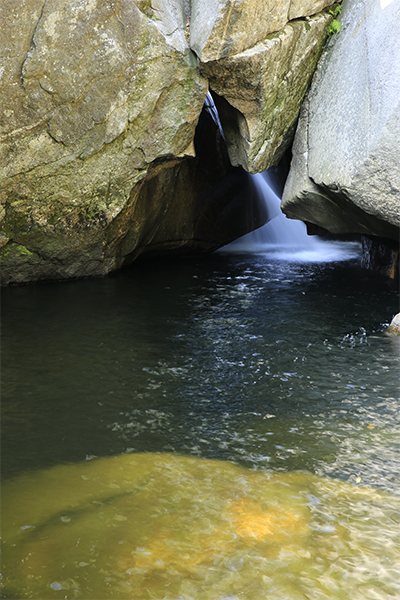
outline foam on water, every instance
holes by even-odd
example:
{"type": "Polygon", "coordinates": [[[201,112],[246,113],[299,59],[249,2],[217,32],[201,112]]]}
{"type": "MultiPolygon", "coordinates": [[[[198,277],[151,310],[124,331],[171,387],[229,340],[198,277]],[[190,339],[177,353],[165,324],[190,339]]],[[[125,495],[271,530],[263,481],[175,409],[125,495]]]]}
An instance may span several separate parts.
{"type": "Polygon", "coordinates": [[[244,236],[223,248],[223,252],[254,252],[264,254],[273,259],[294,262],[333,262],[356,259],[360,254],[360,244],[356,242],[326,241],[317,236],[308,236],[304,222],[289,219],[283,214],[280,208],[280,199],[274,192],[269,182],[269,176],[266,172],[251,176],[258,191],[266,205],[270,220],[262,227],[244,236]]]}

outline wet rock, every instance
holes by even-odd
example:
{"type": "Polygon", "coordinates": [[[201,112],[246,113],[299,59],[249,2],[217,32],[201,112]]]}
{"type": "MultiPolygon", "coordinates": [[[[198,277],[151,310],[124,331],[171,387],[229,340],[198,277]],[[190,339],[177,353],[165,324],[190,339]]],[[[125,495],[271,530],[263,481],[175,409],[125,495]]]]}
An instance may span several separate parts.
{"type": "Polygon", "coordinates": [[[393,318],[391,322],[387,331],[387,333],[393,336],[400,336],[400,313],[397,313],[393,318]]]}
{"type": "Polygon", "coordinates": [[[362,236],[362,266],[370,270],[381,273],[389,277],[396,282],[399,280],[399,243],[391,239],[373,236],[362,236]]]}
{"type": "Polygon", "coordinates": [[[293,161],[282,199],[282,210],[290,217],[310,222],[331,232],[340,234],[357,233],[388,238],[398,241],[400,221],[400,168],[398,158],[398,140],[400,136],[400,40],[397,30],[400,14],[400,4],[363,1],[357,3],[345,2],[343,6],[341,32],[333,37],[321,61],[307,100],[303,106],[293,148],[293,161]]]}

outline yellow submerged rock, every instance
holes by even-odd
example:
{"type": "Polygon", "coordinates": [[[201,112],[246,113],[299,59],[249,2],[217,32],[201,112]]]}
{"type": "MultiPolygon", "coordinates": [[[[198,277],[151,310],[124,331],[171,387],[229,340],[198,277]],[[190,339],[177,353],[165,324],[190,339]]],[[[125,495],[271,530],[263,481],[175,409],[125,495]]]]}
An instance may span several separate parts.
{"type": "Polygon", "coordinates": [[[5,484],[2,493],[3,573],[3,598],[71,599],[176,600],[249,600],[348,599],[355,600],[400,598],[400,498],[340,482],[301,473],[279,473],[252,471],[227,462],[172,455],[150,453],[118,456],[58,467],[26,475],[5,484]]]}

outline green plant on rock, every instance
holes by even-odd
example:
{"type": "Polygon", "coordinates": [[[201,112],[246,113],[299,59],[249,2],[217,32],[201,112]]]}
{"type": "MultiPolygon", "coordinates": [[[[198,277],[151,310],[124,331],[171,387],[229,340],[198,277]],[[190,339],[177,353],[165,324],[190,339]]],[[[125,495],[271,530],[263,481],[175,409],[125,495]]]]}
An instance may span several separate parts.
{"type": "Polygon", "coordinates": [[[341,13],[342,9],[342,5],[339,4],[334,8],[329,11],[331,15],[333,15],[334,18],[330,24],[329,28],[328,29],[328,33],[329,35],[340,32],[342,24],[341,23],[336,17],[341,13]]]}

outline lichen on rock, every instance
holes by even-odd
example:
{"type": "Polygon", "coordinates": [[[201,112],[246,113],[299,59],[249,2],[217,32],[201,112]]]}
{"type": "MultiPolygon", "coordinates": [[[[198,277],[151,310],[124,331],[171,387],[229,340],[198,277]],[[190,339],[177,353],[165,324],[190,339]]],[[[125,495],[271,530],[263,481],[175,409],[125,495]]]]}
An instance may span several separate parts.
{"type": "Polygon", "coordinates": [[[301,103],[310,82],[327,35],[327,31],[331,16],[327,13],[321,13],[307,20],[298,20],[286,24],[280,31],[270,34],[255,45],[231,57],[199,64],[202,74],[209,79],[211,88],[223,99],[218,105],[232,164],[241,165],[247,170],[253,173],[260,172],[277,163],[291,143],[301,103]]]}
{"type": "Polygon", "coordinates": [[[2,160],[0,196],[3,208],[2,232],[11,244],[21,244],[48,262],[48,271],[35,275],[28,265],[24,269],[11,258],[16,255],[5,244],[2,256],[3,283],[33,278],[60,278],[98,273],[103,274],[116,267],[118,261],[106,259],[103,251],[106,229],[127,203],[132,189],[146,174],[148,166],[155,160],[193,153],[192,140],[207,89],[207,83],[199,74],[188,46],[177,49],[162,34],[155,21],[139,10],[133,2],[121,0],[105,4],[97,0],[81,0],[76,2],[24,0],[21,6],[11,2],[3,3],[3,34],[7,37],[2,49],[7,56],[4,100],[8,104],[1,109],[2,121],[0,147],[2,160]]]}

